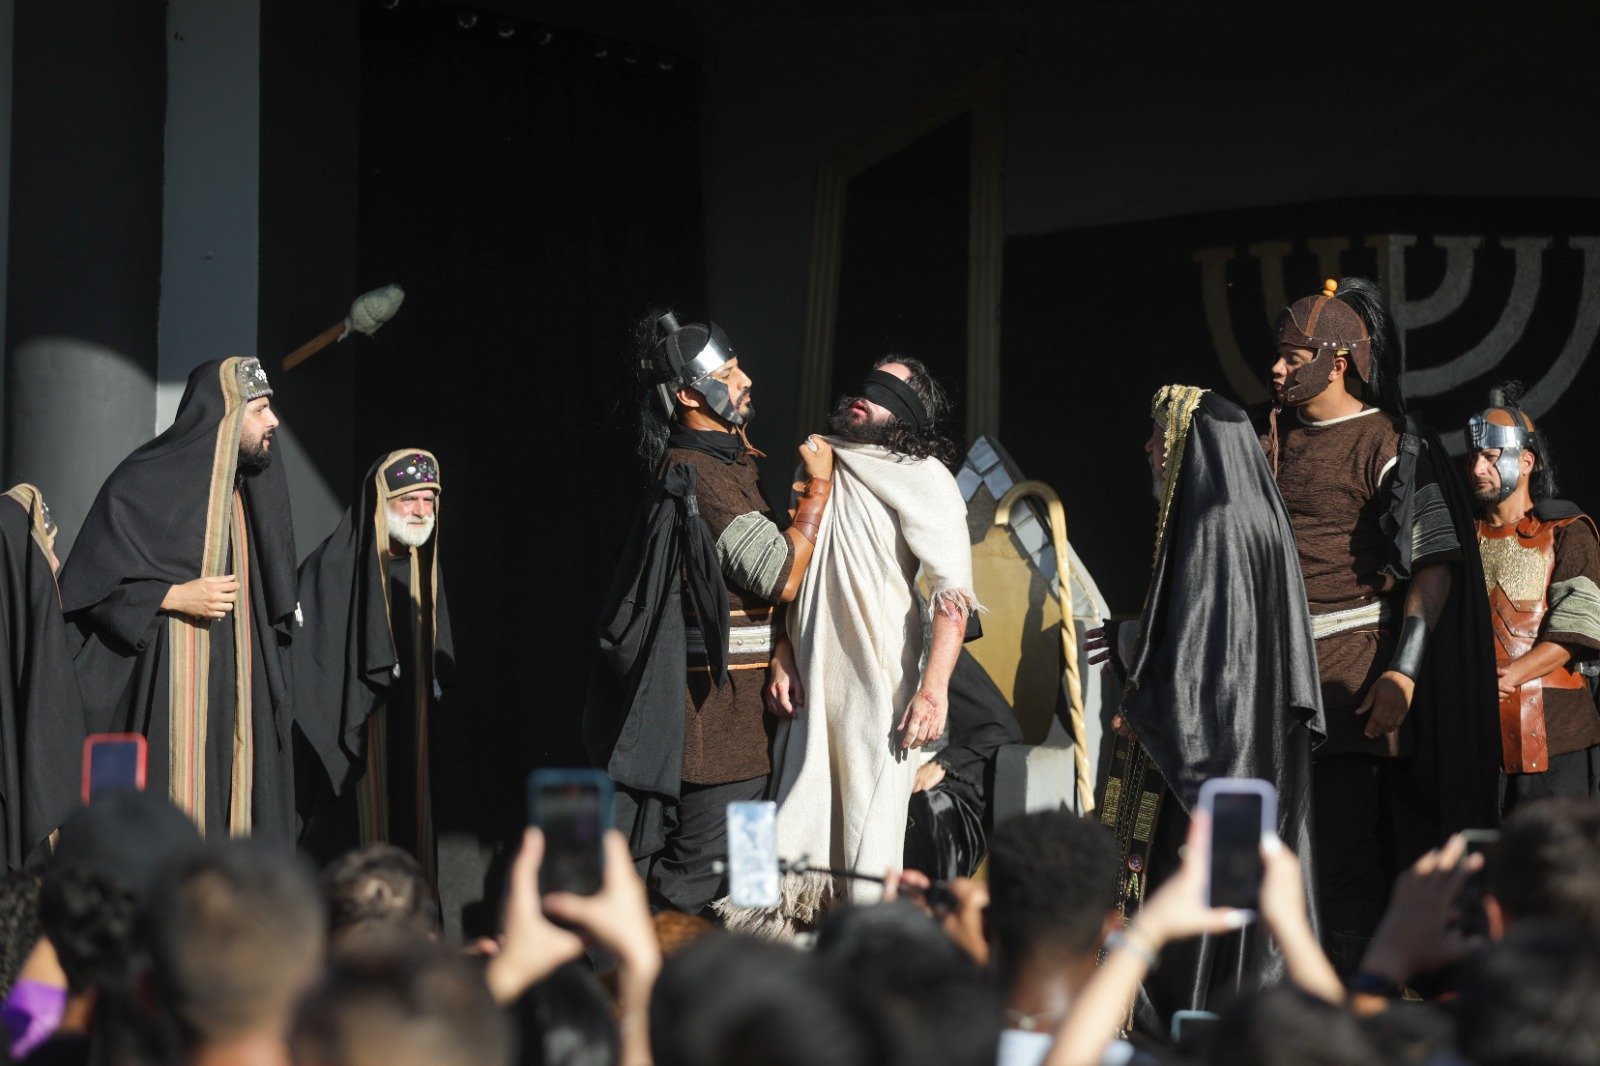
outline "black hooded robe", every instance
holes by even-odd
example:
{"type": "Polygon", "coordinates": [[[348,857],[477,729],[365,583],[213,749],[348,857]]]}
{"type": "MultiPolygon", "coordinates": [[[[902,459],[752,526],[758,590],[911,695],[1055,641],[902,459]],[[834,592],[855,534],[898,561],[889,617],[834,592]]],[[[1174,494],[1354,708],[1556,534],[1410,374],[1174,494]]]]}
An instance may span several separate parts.
{"type": "MultiPolygon", "coordinates": [[[[1115,773],[1101,806],[1101,818],[1118,833],[1124,883],[1146,879],[1151,891],[1176,870],[1188,820],[1203,782],[1213,777],[1266,779],[1278,792],[1278,834],[1301,859],[1309,892],[1314,892],[1312,833],[1311,751],[1325,733],[1315,647],[1297,551],[1288,516],[1249,417],[1236,404],[1208,391],[1194,411],[1133,654],[1122,712],[1138,741],[1119,740],[1115,765],[1149,765],[1143,787],[1115,773]],[[1142,827],[1148,851],[1130,845],[1142,827]]],[[[1172,944],[1163,953],[1162,966],[1148,978],[1138,1011],[1139,1025],[1163,1036],[1172,1011],[1216,1008],[1233,992],[1271,986],[1284,978],[1283,960],[1262,929],[1249,927],[1237,933],[1172,944]]]]}
{"type": "Polygon", "coordinates": [[[438,502],[433,535],[425,545],[402,556],[391,555],[384,512],[383,471],[393,461],[418,449],[403,449],[377,459],[362,482],[357,502],[299,568],[299,593],[304,621],[294,644],[299,728],[317,755],[317,764],[297,767],[301,776],[326,774],[326,779],[301,788],[311,800],[305,844],[318,858],[329,859],[357,844],[386,840],[414,853],[432,882],[437,874],[428,780],[429,732],[455,664],[447,602],[439,568],[438,502]]]}
{"type": "Polygon", "coordinates": [[[0,675],[0,831],[8,870],[47,853],[45,840],[78,805],[84,727],[82,705],[72,664],[73,641],[62,615],[55,577],[45,550],[42,501],[32,485],[19,485],[0,497],[0,675]]]}
{"type": "Polygon", "coordinates": [[[89,732],[138,732],[149,739],[148,790],[164,792],[209,835],[253,833],[287,841],[294,836],[293,775],[289,730],[293,719],[290,644],[296,614],[294,541],[285,473],[279,457],[261,472],[240,476],[236,466],[247,384],[240,374],[260,374],[257,362],[237,357],[203,364],[192,372],[172,427],[125,458],[102,486],[61,574],[62,609],[80,633],[75,662],[89,732]],[[168,588],[202,576],[239,577],[240,596],[230,617],[206,624],[160,611],[168,588]]]}

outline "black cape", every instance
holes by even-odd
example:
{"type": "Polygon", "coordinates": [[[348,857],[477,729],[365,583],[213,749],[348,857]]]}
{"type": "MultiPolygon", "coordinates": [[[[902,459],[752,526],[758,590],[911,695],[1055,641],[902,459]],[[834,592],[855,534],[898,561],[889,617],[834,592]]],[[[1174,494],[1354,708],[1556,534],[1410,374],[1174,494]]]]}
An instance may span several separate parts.
{"type": "Polygon", "coordinates": [[[598,657],[592,672],[583,718],[584,747],[594,764],[605,769],[615,784],[614,825],[628,836],[636,860],[654,854],[665,844],[665,808],[679,799],[683,756],[687,654],[682,590],[687,589],[694,610],[706,630],[711,669],[719,684],[725,679],[729,618],[727,591],[708,526],[698,516],[696,469],[682,463],[669,466],[651,489],[626,542],[601,616],[598,657]]]}
{"type": "Polygon", "coordinates": [[[1397,867],[1402,869],[1461,829],[1495,827],[1500,821],[1498,796],[1501,749],[1495,658],[1490,614],[1479,552],[1473,500],[1438,436],[1413,416],[1407,419],[1385,528],[1395,539],[1394,553],[1404,571],[1397,576],[1410,578],[1412,468],[1408,455],[1420,443],[1433,459],[1435,475],[1462,550],[1453,570],[1450,594],[1431,634],[1409,714],[1414,723],[1416,754],[1396,785],[1409,812],[1398,843],[1397,867]]]}
{"type": "MultiPolygon", "coordinates": [[[[81,642],[75,661],[89,732],[136,731],[151,739],[147,787],[163,791],[169,787],[171,631],[159,607],[169,587],[203,576],[212,488],[235,482],[241,399],[234,374],[237,358],[204,363],[191,373],[172,427],[125,458],[110,475],[94,502],[60,576],[63,612],[78,628],[81,642]]],[[[293,718],[290,644],[295,616],[295,547],[283,458],[277,454],[266,470],[238,479],[249,545],[250,599],[235,608],[247,612],[251,626],[254,787],[250,815],[255,832],[289,839],[294,827],[289,732],[293,718]]],[[[205,824],[209,833],[224,833],[235,705],[233,628],[226,619],[209,627],[210,663],[205,824]]],[[[215,573],[238,572],[241,561],[230,555],[215,573]]]]}
{"type": "MultiPolygon", "coordinates": [[[[299,569],[298,584],[303,620],[294,644],[298,722],[335,791],[341,793],[361,774],[363,728],[376,707],[388,699],[397,682],[398,653],[390,615],[387,529],[381,523],[380,473],[392,456],[376,459],[361,484],[356,504],[345,511],[334,531],[309,555],[299,569]]],[[[439,570],[439,523],[436,515],[435,533],[422,549],[421,572],[434,575],[435,636],[432,660],[433,678],[448,687],[455,661],[445,588],[439,570]]]]}
{"type": "Polygon", "coordinates": [[[84,730],[81,700],[72,664],[73,641],[62,615],[55,577],[45,551],[36,537],[43,536],[38,493],[32,486],[21,485],[0,497],[0,634],[0,832],[8,870],[48,853],[44,841],[78,805],[84,730]]]}
{"type": "MultiPolygon", "coordinates": [[[[1313,892],[1311,749],[1325,735],[1315,646],[1298,554],[1287,513],[1251,421],[1243,409],[1214,393],[1205,393],[1194,413],[1129,670],[1123,715],[1172,792],[1151,852],[1151,888],[1177,868],[1177,852],[1202,782],[1213,777],[1264,778],[1278,789],[1278,834],[1301,859],[1308,892],[1313,892]]],[[[1251,929],[1173,946],[1146,988],[1163,1022],[1175,1009],[1205,1009],[1215,993],[1270,985],[1283,978],[1283,964],[1262,930],[1251,929]]]]}

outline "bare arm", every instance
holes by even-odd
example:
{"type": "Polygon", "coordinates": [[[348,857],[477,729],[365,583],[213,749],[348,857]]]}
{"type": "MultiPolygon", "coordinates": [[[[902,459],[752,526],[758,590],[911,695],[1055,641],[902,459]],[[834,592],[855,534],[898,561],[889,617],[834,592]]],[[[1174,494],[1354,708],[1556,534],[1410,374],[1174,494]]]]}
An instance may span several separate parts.
{"type": "Polygon", "coordinates": [[[957,609],[947,609],[934,612],[930,648],[917,693],[913,697],[896,728],[901,734],[901,747],[906,751],[932,742],[944,734],[948,713],[948,684],[965,637],[965,616],[957,609]]]}
{"type": "Polygon", "coordinates": [[[1527,652],[1498,670],[1499,679],[1498,688],[1502,696],[1510,695],[1520,686],[1542,677],[1554,670],[1566,665],[1572,657],[1571,651],[1564,644],[1548,641],[1537,644],[1527,652]]]}
{"type": "Polygon", "coordinates": [[[1409,710],[1415,691],[1415,674],[1420,664],[1427,639],[1435,627],[1451,589],[1452,575],[1449,565],[1436,564],[1423,568],[1414,575],[1407,590],[1400,644],[1393,663],[1373,684],[1356,714],[1370,716],[1364,731],[1369,738],[1390,734],[1398,730],[1409,710]]]}

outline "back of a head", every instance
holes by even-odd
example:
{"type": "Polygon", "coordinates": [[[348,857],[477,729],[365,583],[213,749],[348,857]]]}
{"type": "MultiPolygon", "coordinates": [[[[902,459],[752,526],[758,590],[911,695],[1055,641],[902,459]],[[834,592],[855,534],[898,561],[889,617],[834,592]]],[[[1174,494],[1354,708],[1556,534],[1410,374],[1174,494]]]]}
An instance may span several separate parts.
{"type": "Polygon", "coordinates": [[[39,915],[40,879],[30,871],[14,870],[7,873],[0,887],[0,997],[7,995],[24,962],[38,940],[40,932],[39,915]]]}
{"type": "Polygon", "coordinates": [[[366,942],[344,953],[330,967],[323,981],[303,998],[292,1034],[293,1059],[300,1066],[507,1066],[514,1061],[515,1043],[504,1014],[496,1007],[481,976],[464,958],[439,946],[411,940],[366,942]]]}
{"type": "Polygon", "coordinates": [[[323,918],[311,873],[297,857],[251,840],[211,842],[203,851],[172,863],[157,883],[145,913],[146,937],[156,995],[188,1043],[213,1044],[285,1029],[295,1002],[320,969],[323,946],[323,918]]]}
{"type": "Polygon", "coordinates": [[[840,907],[828,916],[817,933],[816,955],[840,972],[848,973],[879,998],[898,1030],[897,1042],[915,1062],[939,1066],[989,1066],[1003,1025],[1003,1004],[970,956],[957,946],[932,918],[906,901],[874,905],[840,907]]]}
{"type": "Polygon", "coordinates": [[[1056,954],[1067,963],[1092,956],[1099,946],[1106,917],[1113,905],[1116,882],[1115,841],[1106,826],[1067,811],[1043,811],[1010,817],[999,824],[991,836],[989,856],[989,905],[986,918],[996,951],[996,962],[1001,982],[1009,986],[1026,960],[1038,954],[1056,954]]]}
{"type": "Polygon", "coordinates": [[[1550,798],[1522,805],[1506,820],[1488,866],[1488,888],[1511,923],[1537,918],[1557,919],[1581,926],[1600,936],[1600,801],[1570,798],[1550,798]]]}
{"type": "Polygon", "coordinates": [[[1221,1066],[1367,1066],[1378,1060],[1378,1054],[1353,1014],[1295,987],[1282,986],[1240,999],[1223,1012],[1215,1031],[1209,1060],[1221,1066]]]}
{"type": "Polygon", "coordinates": [[[1590,1066],[1600,1060],[1600,1013],[1594,1006],[1600,999],[1600,940],[1586,930],[1558,922],[1536,920],[1524,922],[1473,960],[1462,978],[1459,1005],[1460,1045],[1479,1066],[1510,1066],[1522,1063],[1539,1063],[1550,1066],[1590,1066]]]}
{"type": "Polygon", "coordinates": [[[439,909],[432,889],[418,861],[406,851],[389,844],[375,843],[350,851],[333,862],[322,872],[321,885],[327,908],[329,940],[333,948],[338,949],[346,942],[372,936],[399,936],[434,939],[442,932],[439,909]]]}
{"type": "Polygon", "coordinates": [[[898,1062],[889,1029],[854,977],[788,947],[728,934],[716,934],[689,945],[666,962],[652,996],[650,1011],[651,1042],[657,1066],[738,1066],[756,1062],[768,1066],[813,1066],[821,1061],[842,1066],[881,1066],[898,1062]]]}
{"type": "Polygon", "coordinates": [[[1395,415],[1405,415],[1406,407],[1400,376],[1400,342],[1398,330],[1390,313],[1382,290],[1376,282],[1366,278],[1350,276],[1339,279],[1334,295],[1357,312],[1365,323],[1370,343],[1370,359],[1369,378],[1363,390],[1365,402],[1395,415]]]}
{"type": "Polygon", "coordinates": [[[574,962],[561,967],[526,991],[518,1002],[515,1013],[519,1023],[521,1050],[519,1066],[615,1066],[620,1055],[620,1038],[611,1001],[597,977],[583,963],[574,962]]]}

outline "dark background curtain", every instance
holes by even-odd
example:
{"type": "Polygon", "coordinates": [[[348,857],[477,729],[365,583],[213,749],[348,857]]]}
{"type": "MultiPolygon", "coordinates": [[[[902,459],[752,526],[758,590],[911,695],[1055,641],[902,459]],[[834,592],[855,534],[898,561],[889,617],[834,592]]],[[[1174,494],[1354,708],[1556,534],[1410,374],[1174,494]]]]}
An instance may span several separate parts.
{"type": "Polygon", "coordinates": [[[630,63],[620,48],[599,59],[590,40],[558,32],[550,42],[526,22],[510,37],[461,30],[454,10],[403,5],[391,12],[375,2],[362,5],[360,268],[363,289],[396,280],[408,291],[404,308],[373,345],[358,347],[356,438],[361,464],[393,447],[434,449],[442,467],[441,553],[458,657],[458,680],[434,729],[435,816],[442,839],[455,832],[504,842],[523,822],[522,779],[535,766],[584,765],[578,722],[601,595],[645,481],[634,446],[626,360],[634,321],[657,302],[672,303],[697,318],[704,313],[704,267],[696,92],[688,63],[665,70],[649,55],[630,63]]]}

